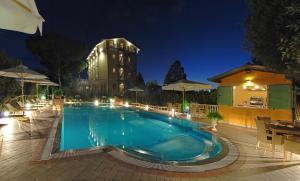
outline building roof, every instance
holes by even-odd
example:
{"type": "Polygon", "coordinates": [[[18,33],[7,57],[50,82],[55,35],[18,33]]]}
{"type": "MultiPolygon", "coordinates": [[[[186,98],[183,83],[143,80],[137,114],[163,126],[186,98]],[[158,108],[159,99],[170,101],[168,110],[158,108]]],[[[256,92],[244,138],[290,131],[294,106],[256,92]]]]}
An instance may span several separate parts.
{"type": "Polygon", "coordinates": [[[258,65],[249,64],[245,64],[245,65],[235,68],[223,73],[217,75],[212,77],[208,78],[209,81],[218,83],[224,78],[240,72],[245,71],[249,71],[253,70],[265,72],[278,73],[272,69],[268,68],[264,66],[258,65]]]}
{"type": "Polygon", "coordinates": [[[88,56],[87,59],[91,58],[90,57],[96,49],[97,46],[105,42],[105,41],[112,40],[117,40],[121,39],[126,41],[128,43],[133,46],[138,50],[136,51],[140,51],[140,49],[135,45],[125,38],[121,37],[119,38],[114,38],[106,39],[102,39],[101,42],[100,42],[94,46],[94,47],[88,56]]]}

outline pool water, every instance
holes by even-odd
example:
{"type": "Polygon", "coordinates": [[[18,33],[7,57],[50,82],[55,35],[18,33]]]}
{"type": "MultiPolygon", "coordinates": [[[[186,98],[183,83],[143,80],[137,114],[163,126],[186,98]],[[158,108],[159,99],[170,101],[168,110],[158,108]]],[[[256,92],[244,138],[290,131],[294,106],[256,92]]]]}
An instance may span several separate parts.
{"type": "Polygon", "coordinates": [[[202,160],[215,157],[221,152],[222,147],[219,141],[209,133],[198,129],[202,126],[200,123],[174,118],[159,114],[130,108],[112,108],[108,106],[101,106],[86,105],[77,107],[65,106],[62,125],[60,151],[88,148],[103,146],[114,146],[138,157],[147,159],[165,161],[183,161],[202,160]]]}

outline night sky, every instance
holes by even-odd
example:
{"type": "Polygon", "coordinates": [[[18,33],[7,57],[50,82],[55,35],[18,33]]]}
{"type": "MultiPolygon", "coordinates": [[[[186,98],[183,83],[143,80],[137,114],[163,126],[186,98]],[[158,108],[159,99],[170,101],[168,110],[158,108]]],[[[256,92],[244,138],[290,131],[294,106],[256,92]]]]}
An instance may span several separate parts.
{"type": "MultiPolygon", "coordinates": [[[[67,0],[36,0],[38,8],[45,21],[43,29],[44,32],[57,32],[82,41],[85,43],[89,51],[99,42],[104,38],[125,37],[141,49],[138,59],[138,69],[143,75],[146,80],[156,80],[161,84],[169,67],[174,60],[179,59],[183,64],[188,79],[204,82],[208,82],[207,78],[244,64],[250,60],[250,54],[243,47],[243,35],[245,30],[244,25],[247,14],[247,7],[246,0],[232,0],[228,1],[222,0],[112,0],[103,1],[99,0],[87,0],[83,1],[67,0]]],[[[25,65],[35,68],[41,68],[37,60],[26,48],[24,40],[30,36],[25,34],[15,32],[7,31],[0,29],[0,48],[5,50],[5,52],[11,56],[22,59],[25,65]]]]}

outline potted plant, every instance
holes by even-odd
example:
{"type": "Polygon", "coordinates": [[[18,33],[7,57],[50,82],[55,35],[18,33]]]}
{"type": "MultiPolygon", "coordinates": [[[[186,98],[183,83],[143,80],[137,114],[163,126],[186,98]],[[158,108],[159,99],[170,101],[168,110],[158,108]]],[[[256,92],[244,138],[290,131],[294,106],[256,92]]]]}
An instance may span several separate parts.
{"type": "Polygon", "coordinates": [[[63,95],[63,90],[60,88],[54,90],[54,95],[55,99],[61,99],[63,95]]]}
{"type": "Polygon", "coordinates": [[[220,113],[216,112],[212,112],[208,113],[207,117],[210,121],[211,119],[212,128],[213,126],[212,131],[217,131],[216,127],[219,120],[223,120],[223,117],[220,113]]]}

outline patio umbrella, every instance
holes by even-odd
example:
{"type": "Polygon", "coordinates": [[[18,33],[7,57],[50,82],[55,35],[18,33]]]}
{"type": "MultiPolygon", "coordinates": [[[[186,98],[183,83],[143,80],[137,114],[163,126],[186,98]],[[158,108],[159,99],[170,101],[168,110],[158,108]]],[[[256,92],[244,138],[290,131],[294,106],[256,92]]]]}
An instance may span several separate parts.
{"type": "Polygon", "coordinates": [[[1,0],[0,3],[0,28],[15,31],[31,34],[35,34],[37,27],[42,35],[42,24],[44,20],[39,13],[34,0],[1,0]]]}
{"type": "Polygon", "coordinates": [[[47,91],[50,85],[51,86],[59,86],[59,84],[53,82],[48,79],[35,80],[33,79],[24,79],[24,83],[25,82],[35,83],[36,85],[36,89],[37,99],[38,97],[38,89],[39,91],[38,86],[41,85],[46,85],[47,87],[47,91]]]}
{"type": "Polygon", "coordinates": [[[14,68],[10,68],[2,70],[0,70],[0,76],[13,78],[17,78],[21,80],[21,84],[22,102],[24,106],[24,79],[33,79],[37,80],[41,79],[45,79],[48,78],[44,75],[29,69],[29,68],[23,65],[20,65],[14,68]]]}
{"type": "Polygon", "coordinates": [[[183,102],[184,104],[185,96],[185,92],[188,91],[193,91],[208,90],[212,88],[211,85],[198,82],[194,81],[192,81],[183,79],[181,80],[180,80],[171,84],[166,85],[162,87],[162,90],[166,90],[181,91],[183,94],[183,102]]]}
{"type": "Polygon", "coordinates": [[[130,90],[128,91],[135,92],[136,94],[136,104],[137,102],[137,94],[139,92],[143,92],[144,90],[136,86],[127,90],[130,90]]]}

